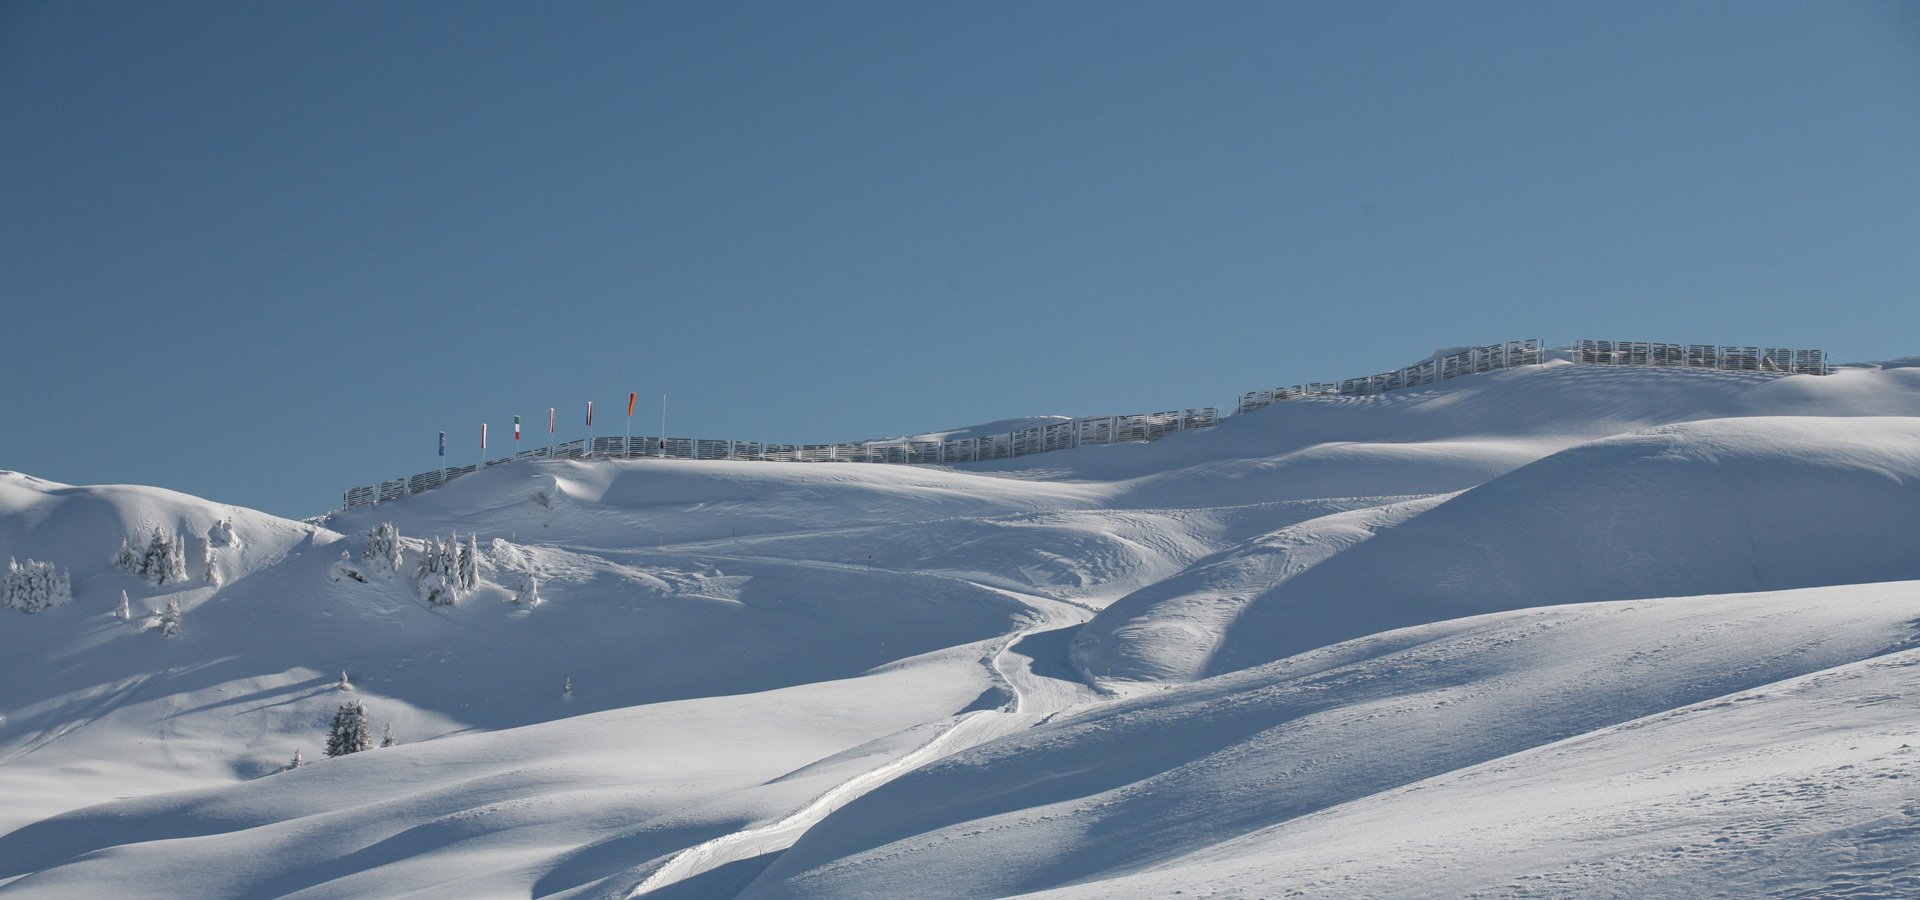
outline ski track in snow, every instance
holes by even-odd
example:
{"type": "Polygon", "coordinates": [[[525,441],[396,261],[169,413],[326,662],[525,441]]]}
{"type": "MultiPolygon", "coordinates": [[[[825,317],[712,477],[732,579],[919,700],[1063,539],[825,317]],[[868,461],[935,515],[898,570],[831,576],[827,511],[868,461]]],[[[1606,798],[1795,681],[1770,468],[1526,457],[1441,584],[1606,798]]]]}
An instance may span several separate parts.
{"type": "MultiPolygon", "coordinates": [[[[1099,698],[1097,691],[1086,684],[1049,677],[1032,671],[1033,658],[1013,652],[1018,643],[1035,635],[1079,625],[1093,616],[1094,610],[1083,605],[969,582],[1026,604],[1036,617],[1000,642],[981,660],[1012,696],[1011,709],[966,712],[925,743],[905,755],[838,784],[778,821],[718,836],[669,856],[633,888],[613,895],[638,898],[731,863],[784,851],[813,825],[846,804],[903,773],[950,754],[1049,720],[1061,713],[1099,698]]],[[[814,563],[834,568],[859,568],[850,565],[814,563]]]]}

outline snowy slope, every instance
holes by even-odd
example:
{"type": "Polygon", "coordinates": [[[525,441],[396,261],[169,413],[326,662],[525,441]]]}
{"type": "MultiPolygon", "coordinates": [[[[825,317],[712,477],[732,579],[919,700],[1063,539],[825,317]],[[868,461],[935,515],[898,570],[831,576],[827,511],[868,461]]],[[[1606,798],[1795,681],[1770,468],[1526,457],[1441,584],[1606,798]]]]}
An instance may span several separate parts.
{"type": "MultiPolygon", "coordinates": [[[[70,486],[11,471],[0,471],[0,555],[53,561],[71,572],[75,593],[101,593],[137,587],[137,581],[114,568],[110,561],[124,539],[141,549],[156,528],[183,534],[195,550],[215,524],[228,520],[242,537],[238,547],[217,543],[218,560],[223,576],[231,582],[284,559],[294,547],[315,541],[326,544],[339,536],[331,531],[240,507],[222,505],[165,489],[126,485],[70,486]]],[[[197,580],[203,573],[197,569],[191,573],[197,580]]]]}
{"type": "Polygon", "coordinates": [[[1916,708],[1916,652],[1908,651],[1854,663],[1659,714],[1453,772],[1269,828],[1142,872],[1037,894],[1049,897],[1164,897],[1175,893],[1253,895],[1286,889],[1310,895],[1372,896],[1908,897],[1920,889],[1920,708],[1916,708]]]}
{"type": "Polygon", "coordinates": [[[1078,648],[1086,668],[1105,677],[1144,680],[1230,671],[1347,638],[1404,625],[1545,603],[1755,590],[1920,578],[1920,559],[1910,535],[1920,532],[1920,419],[1771,417],[1709,420],[1607,438],[1558,453],[1452,497],[1325,519],[1273,533],[1118,603],[1085,629],[1078,648]],[[1200,615],[1206,640],[1182,637],[1200,615]]]}
{"type": "MultiPolygon", "coordinates": [[[[1409,824],[1390,837],[1442,858],[1435,823],[1447,821],[1448,799],[1423,797],[1430,778],[1452,786],[1515,770],[1538,793],[1554,782],[1519,754],[1534,752],[1574,768],[1590,764],[1553,744],[1591,734],[1589,745],[1632,740],[1620,735],[1686,718],[1697,733],[1713,733],[1712,718],[1738,716],[1750,742],[1764,736],[1792,745],[1802,734],[1754,735],[1744,706],[1759,696],[1800,691],[1792,680],[1892,652],[1875,694],[1900,694],[1920,685],[1920,651],[1908,650],[1920,618],[1920,583],[1813,589],[1769,594],[1586,604],[1491,615],[1370,636],[1228,676],[1112,704],[958,755],[890,782],[819,825],[774,864],[744,897],[1005,896],[1095,880],[1081,896],[1166,896],[1169,887],[1199,883],[1196,872],[1149,877],[1161,868],[1228,858],[1245,871],[1223,883],[1256,894],[1316,883],[1322,890],[1372,895],[1345,872],[1374,872],[1384,862],[1366,852],[1371,835],[1358,825],[1336,831],[1347,843],[1284,840],[1346,804],[1396,805],[1401,796],[1426,810],[1425,828],[1409,824]],[[1317,870],[1272,852],[1275,843],[1319,849],[1317,870]]],[[[1495,856],[1535,842],[1508,822],[1518,811],[1538,816],[1554,806],[1524,806],[1502,797],[1487,832],[1453,839],[1473,853],[1495,856]]],[[[1920,737],[1910,700],[1873,721],[1881,729],[1871,751],[1848,760],[1893,752],[1903,740],[1920,737]]],[[[1873,826],[1889,805],[1897,811],[1920,787],[1892,781],[1864,810],[1833,810],[1836,825],[1873,826]]],[[[1381,882],[1408,894],[1431,892],[1417,866],[1381,882]]],[[[1689,804],[1685,789],[1670,788],[1663,801],[1676,807],[1638,813],[1680,820],[1689,804]]],[[[1728,765],[1764,770],[1775,764],[1760,747],[1728,765]]],[[[1735,864],[1792,868],[1766,848],[1735,864]]],[[[1682,753],[1645,760],[1645,769],[1686,768],[1682,753]]],[[[1569,834],[1599,833],[1605,823],[1567,824],[1569,834]]],[[[1486,869],[1463,873],[1462,887],[1498,887],[1478,882],[1486,869]]],[[[1527,861],[1494,876],[1502,880],[1530,872],[1527,861]]],[[[1661,737],[1664,747],[1685,745],[1686,736],[1661,737]]],[[[1597,781],[1606,763],[1580,776],[1597,781]]]]}
{"type": "MultiPolygon", "coordinates": [[[[1822,670],[1853,673],[1831,684],[1897,685],[1915,614],[1915,524],[1920,368],[1852,368],[1826,378],[1576,367],[1556,362],[1374,397],[1293,401],[1150,444],[1109,445],[951,468],[643,460],[522,462],[484,469],[428,493],[308,525],[147,487],[72,487],[0,473],[0,554],[50,560],[73,571],[74,603],[32,616],[0,609],[0,894],[182,896],[571,896],[987,895],[1040,889],[1156,896],[1199,885],[1254,895],[1306,884],[1419,894],[1417,872],[1314,846],[1366,831],[1413,860],[1463,859],[1459,890],[1555,890],[1593,872],[1631,877],[1671,820],[1688,720],[1745,714],[1715,698],[1766,689],[1804,728],[1770,728],[1763,716],[1728,720],[1724,753],[1700,757],[1721,782],[1816,777],[1839,799],[1817,811],[1770,799],[1758,827],[1824,821],[1842,836],[1823,849],[1769,842],[1762,862],[1811,886],[1856,832],[1858,860],[1896,858],[1920,845],[1848,817],[1902,808],[1904,780],[1760,765],[1866,735],[1901,713],[1789,687],[1822,670]],[[109,565],[119,542],[161,526],[198,536],[230,516],[243,545],[219,551],[225,583],[152,586],[109,565]],[[453,608],[427,608],[411,584],[424,539],[476,535],[482,584],[453,608]],[[322,760],[325,723],[345,697],[359,698],[401,746],[322,760]],[[1541,790],[1632,776],[1646,780],[1644,808],[1593,787],[1579,819],[1539,821],[1541,790]],[[1502,796],[1453,844],[1414,823],[1454,815],[1427,795],[1502,796]],[[367,530],[390,520],[407,541],[397,574],[358,558],[367,530]],[[172,598],[185,606],[183,633],[165,639],[142,617],[172,598]],[[544,603],[529,609],[510,602],[532,576],[544,603]],[[136,620],[110,617],[126,589],[136,620]],[[296,748],[311,765],[277,773],[296,748]],[[1604,830],[1622,854],[1592,850],[1604,830]]],[[[1898,769],[1869,752],[1852,764],[1882,774],[1898,769]]]]}

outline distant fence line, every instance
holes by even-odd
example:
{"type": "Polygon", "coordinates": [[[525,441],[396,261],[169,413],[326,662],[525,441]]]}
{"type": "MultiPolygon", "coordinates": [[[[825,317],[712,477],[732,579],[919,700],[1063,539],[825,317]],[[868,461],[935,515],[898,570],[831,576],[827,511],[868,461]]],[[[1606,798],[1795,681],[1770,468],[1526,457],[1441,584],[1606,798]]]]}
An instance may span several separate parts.
{"type": "Polygon", "coordinates": [[[1831,374],[1824,350],[1707,345],[1625,341],[1581,340],[1574,346],[1574,363],[1590,365],[1644,366],[1690,368],[1734,371],[1824,375],[1831,374]]]}
{"type": "MultiPolygon", "coordinates": [[[[1825,375],[1831,373],[1824,350],[1625,341],[1579,340],[1572,347],[1572,362],[1584,365],[1641,366],[1707,369],[1722,371],[1825,375]]],[[[1242,393],[1235,414],[1243,414],[1287,400],[1318,396],[1367,396],[1501,368],[1545,363],[1546,353],[1539,338],[1469,348],[1397,370],[1334,382],[1320,382],[1242,393]]]]}
{"type": "MultiPolygon", "coordinates": [[[[1218,409],[1207,407],[1142,414],[1086,417],[993,435],[943,441],[888,440],[829,444],[782,444],[711,439],[608,436],[576,440],[484,461],[487,467],[527,459],[560,458],[727,460],[822,463],[827,462],[933,465],[1006,459],[1090,445],[1156,440],[1180,432],[1216,426],[1218,409]]],[[[1283,401],[1316,396],[1368,396],[1497,369],[1545,363],[1547,354],[1540,339],[1528,339],[1468,348],[1396,370],[1333,382],[1317,382],[1243,393],[1235,414],[1245,414],[1283,401]]],[[[1623,341],[1579,340],[1571,347],[1574,364],[1665,367],[1782,374],[1831,375],[1824,350],[1623,341]]],[[[344,509],[350,511],[424,492],[482,467],[477,464],[444,468],[344,491],[344,509]]]]}
{"type": "Polygon", "coordinates": [[[1398,389],[1425,385],[1461,376],[1515,366],[1539,364],[1546,361],[1541,339],[1526,339],[1470,348],[1424,361],[1405,368],[1333,382],[1317,382],[1243,393],[1235,414],[1243,414],[1287,400],[1316,396],[1368,396],[1398,389]]]}
{"type": "MultiPolygon", "coordinates": [[[[1085,417],[992,435],[942,441],[902,439],[829,444],[783,444],[712,439],[609,436],[575,440],[484,461],[488,467],[520,460],[554,458],[721,460],[827,463],[831,462],[930,465],[1007,459],[1089,445],[1158,440],[1175,433],[1214,427],[1218,418],[1218,408],[1208,407],[1140,414],[1085,417]]],[[[481,468],[482,464],[455,466],[345,490],[343,509],[354,510],[424,492],[481,468]]]]}

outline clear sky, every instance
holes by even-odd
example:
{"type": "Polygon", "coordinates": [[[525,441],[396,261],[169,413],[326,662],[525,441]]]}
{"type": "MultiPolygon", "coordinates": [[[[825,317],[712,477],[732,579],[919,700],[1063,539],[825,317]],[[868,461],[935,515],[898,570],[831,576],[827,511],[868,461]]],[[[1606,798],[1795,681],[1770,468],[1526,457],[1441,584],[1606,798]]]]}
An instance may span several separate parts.
{"type": "Polygon", "coordinates": [[[584,401],[598,401],[602,434],[621,432],[626,392],[642,394],[636,433],[655,433],[663,391],[676,435],[800,442],[860,439],[1026,415],[1128,412],[1231,403],[1240,390],[1382,371],[1451,344],[1583,337],[1828,347],[1841,361],[1920,354],[1920,5],[1840,2],[1474,3],[48,3],[0,2],[0,466],[72,483],[144,482],[296,517],[332,509],[342,488],[435,467],[435,435],[448,431],[452,462],[473,461],[482,420],[502,436],[516,412],[543,441],[546,408],[560,407],[563,439],[581,436],[584,401]]]}

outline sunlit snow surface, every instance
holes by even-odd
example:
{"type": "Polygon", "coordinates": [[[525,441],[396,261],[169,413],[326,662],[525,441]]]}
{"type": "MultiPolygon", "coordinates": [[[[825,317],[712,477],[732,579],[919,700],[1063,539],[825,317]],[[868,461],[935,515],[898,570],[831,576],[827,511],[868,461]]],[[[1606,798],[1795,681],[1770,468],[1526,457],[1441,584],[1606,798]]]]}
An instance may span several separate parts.
{"type": "Polygon", "coordinates": [[[490,468],[418,497],[308,525],[150,487],[65,485],[0,473],[0,556],[49,560],[72,571],[74,602],[34,616],[0,609],[0,894],[71,896],[1097,897],[1230,896],[1911,896],[1920,883],[1920,369],[1846,369],[1828,378],[1575,367],[1556,362],[1384,395],[1292,401],[1170,439],[956,467],[660,461],[526,462],[490,468]],[[411,587],[418,545],[393,575],[358,559],[366,530],[387,520],[409,540],[478,533],[484,584],[453,608],[427,608],[411,587]],[[155,587],[110,565],[119,543],[158,528],[182,530],[193,548],[190,583],[155,587]],[[332,760],[322,757],[326,722],[350,696],[401,744],[332,760]],[[200,538],[229,516],[242,544],[216,548],[223,585],[200,580],[200,538]],[[163,638],[149,620],[171,598],[184,608],[182,634],[163,638]],[[545,602],[528,610],[510,602],[530,574],[545,602]],[[111,616],[126,590],[133,621],[111,616]],[[309,765],[278,771],[297,749],[309,765]]]}

